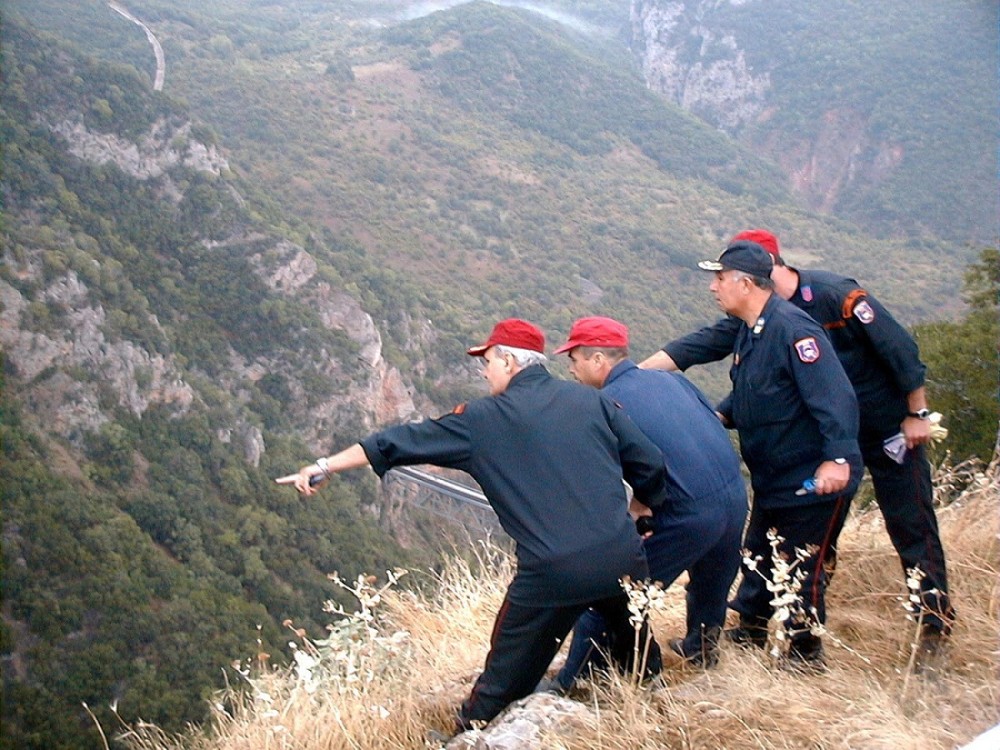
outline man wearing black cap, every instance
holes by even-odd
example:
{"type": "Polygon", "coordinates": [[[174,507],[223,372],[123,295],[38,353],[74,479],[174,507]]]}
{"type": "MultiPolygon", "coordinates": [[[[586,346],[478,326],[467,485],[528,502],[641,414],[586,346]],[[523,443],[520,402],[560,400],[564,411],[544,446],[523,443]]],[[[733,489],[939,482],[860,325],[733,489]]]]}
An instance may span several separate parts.
{"type": "Polygon", "coordinates": [[[423,463],[464,470],[477,480],[505,530],[516,542],[517,571],[496,620],[484,669],[458,713],[456,732],[490,721],[511,702],[531,693],[580,614],[590,606],[606,617],[612,637],[608,653],[622,669],[631,663],[636,644],[641,658],[647,659],[647,674],[659,672],[660,652],[645,623],[636,632],[629,620],[628,598],[620,584],[622,577],[644,580],[649,572],[634,523],[628,514],[623,478],[632,486],[636,499],[652,510],[666,501],[665,472],[661,453],[612,401],[591,388],[553,378],[544,367],[544,335],[534,326],[518,318],[498,322],[485,344],[469,348],[469,355],[481,357],[491,396],[468,402],[442,418],[387,428],[332,456],[325,457],[278,481],[310,496],[329,474],[369,464],[380,477],[395,466],[423,463]]]}
{"type": "Polygon", "coordinates": [[[737,594],[730,606],[740,613],[739,635],[748,643],[765,645],[774,594],[766,586],[772,577],[770,529],[777,529],[779,551],[794,561],[799,556],[798,569],[805,574],[799,593],[807,622],[789,622],[791,632],[788,665],[820,669],[824,664],[819,625],[825,622],[825,591],[827,576],[823,563],[834,549],[863,470],[857,441],[858,409],[855,394],[825,332],[810,316],[776,295],[770,277],[772,262],[764,247],[742,239],[731,244],[717,261],[702,261],[698,267],[715,274],[709,287],[721,308],[739,321],[733,348],[732,392],[718,408],[725,423],[738,429],[743,459],[750,471],[754,498],[744,545],[754,558],[761,558],[754,571],[747,565],[737,594]]]}
{"type": "MultiPolygon", "coordinates": [[[[930,438],[929,411],[924,383],[926,370],[914,339],[878,300],[850,278],[825,271],[796,269],[786,264],[780,253],[778,238],[765,229],[751,229],[739,233],[732,239],[758,242],[772,257],[774,265],[771,275],[777,294],[803,310],[824,327],[855,390],[860,410],[859,444],[890,539],[898,553],[904,572],[919,567],[921,594],[915,609],[921,623],[917,668],[932,662],[951,630],[955,615],[949,596],[945,557],[934,509],[931,471],[925,448],[930,438]]],[[[731,353],[739,321],[729,318],[667,343],[662,350],[643,361],[639,367],[672,370],[722,359],[731,353]]]]}

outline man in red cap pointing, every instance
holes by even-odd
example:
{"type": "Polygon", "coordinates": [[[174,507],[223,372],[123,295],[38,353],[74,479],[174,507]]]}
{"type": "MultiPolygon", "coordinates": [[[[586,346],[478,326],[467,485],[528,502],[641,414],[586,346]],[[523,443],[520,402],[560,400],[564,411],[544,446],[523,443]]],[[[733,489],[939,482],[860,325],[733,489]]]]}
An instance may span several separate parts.
{"type": "Polygon", "coordinates": [[[484,344],[468,348],[468,355],[481,357],[490,395],[459,407],[441,418],[387,428],[332,456],[324,457],[277,482],[294,485],[303,495],[310,495],[328,474],[368,465],[381,477],[394,466],[424,463],[464,470],[478,482],[505,530],[516,542],[517,571],[496,620],[484,669],[457,715],[456,732],[493,719],[511,702],[531,693],[580,614],[592,607],[607,619],[611,636],[608,653],[619,668],[630,668],[636,644],[650,675],[659,671],[660,651],[644,623],[636,630],[629,621],[628,599],[620,583],[621,578],[646,579],[649,570],[630,514],[623,479],[632,486],[637,502],[655,511],[667,500],[662,454],[616,404],[593,389],[553,378],[544,366],[544,335],[534,325],[516,318],[498,322],[484,344]]]}

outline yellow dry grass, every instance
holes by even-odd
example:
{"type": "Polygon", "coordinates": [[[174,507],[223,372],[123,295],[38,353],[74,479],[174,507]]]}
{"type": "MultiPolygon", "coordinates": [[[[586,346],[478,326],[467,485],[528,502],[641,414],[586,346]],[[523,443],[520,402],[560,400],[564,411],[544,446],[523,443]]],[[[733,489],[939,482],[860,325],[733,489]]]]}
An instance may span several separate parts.
{"type": "MultiPolygon", "coordinates": [[[[899,564],[876,510],[851,517],[841,539],[840,564],[829,593],[828,674],[818,676],[793,675],[774,668],[764,653],[750,653],[726,644],[718,667],[705,673],[668,660],[661,685],[651,690],[616,681],[586,687],[579,696],[594,710],[595,720],[571,737],[549,737],[544,747],[597,750],[659,748],[938,749],[959,747],[1000,720],[1000,683],[998,679],[1000,624],[1000,473],[996,460],[976,477],[966,466],[965,490],[954,492],[955,469],[938,477],[938,491],[950,501],[938,514],[948,558],[952,596],[959,615],[944,667],[926,674],[914,674],[911,660],[916,624],[907,619],[902,602],[907,594],[899,564]]],[[[312,750],[423,748],[426,729],[449,727],[455,706],[464,698],[484,659],[493,617],[512,572],[510,558],[488,543],[480,548],[477,570],[456,558],[446,566],[426,595],[393,588],[373,602],[374,619],[311,671],[282,670],[247,675],[247,689],[221,695],[209,726],[172,738],[148,725],[131,726],[122,734],[126,745],[137,750],[261,750],[269,748],[312,750]]],[[[662,640],[681,631],[684,619],[683,590],[676,584],[667,591],[667,606],[655,614],[654,625],[662,640]]]]}

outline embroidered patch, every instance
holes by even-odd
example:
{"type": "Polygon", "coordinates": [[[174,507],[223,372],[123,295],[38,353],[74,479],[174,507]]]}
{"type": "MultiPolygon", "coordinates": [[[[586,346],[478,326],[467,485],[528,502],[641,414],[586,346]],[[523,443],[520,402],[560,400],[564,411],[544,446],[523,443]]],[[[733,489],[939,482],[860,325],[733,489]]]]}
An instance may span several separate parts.
{"type": "Polygon", "coordinates": [[[867,300],[862,300],[854,307],[853,314],[861,322],[866,325],[874,321],[875,317],[875,312],[867,300]]]}
{"type": "Polygon", "coordinates": [[[811,302],[813,299],[813,294],[811,286],[805,286],[801,288],[800,293],[802,297],[805,302],[811,302]]]}
{"type": "Polygon", "coordinates": [[[812,337],[808,337],[796,341],[794,345],[797,355],[802,362],[807,364],[812,363],[818,360],[820,356],[820,350],[816,339],[812,337]]]}

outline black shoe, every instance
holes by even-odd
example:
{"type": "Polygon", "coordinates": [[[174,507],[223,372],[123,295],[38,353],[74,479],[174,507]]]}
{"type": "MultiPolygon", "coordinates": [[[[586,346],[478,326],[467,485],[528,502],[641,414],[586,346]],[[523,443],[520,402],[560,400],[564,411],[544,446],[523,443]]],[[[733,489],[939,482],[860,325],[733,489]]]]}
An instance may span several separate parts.
{"type": "Polygon", "coordinates": [[[767,643],[768,632],[766,628],[757,627],[740,624],[741,625],[723,630],[723,635],[726,640],[741,646],[748,647],[765,648],[767,643]]]}
{"type": "Polygon", "coordinates": [[[914,662],[914,673],[919,674],[937,671],[943,664],[946,645],[948,638],[941,629],[934,626],[925,624],[921,629],[914,662]]]}
{"type": "Polygon", "coordinates": [[[782,668],[788,671],[806,674],[823,674],[828,670],[821,639],[816,636],[808,635],[800,638],[793,639],[787,655],[782,664],[782,668]]]}
{"type": "Polygon", "coordinates": [[[684,638],[673,638],[668,643],[668,648],[682,658],[689,664],[703,668],[708,668],[715,665],[718,661],[718,650],[717,643],[704,642],[701,650],[691,653],[687,653],[684,648],[684,638]]]}
{"type": "Polygon", "coordinates": [[[568,687],[563,686],[557,678],[542,678],[534,689],[533,693],[542,693],[546,692],[561,696],[565,696],[570,690],[572,686],[568,687]]]}

